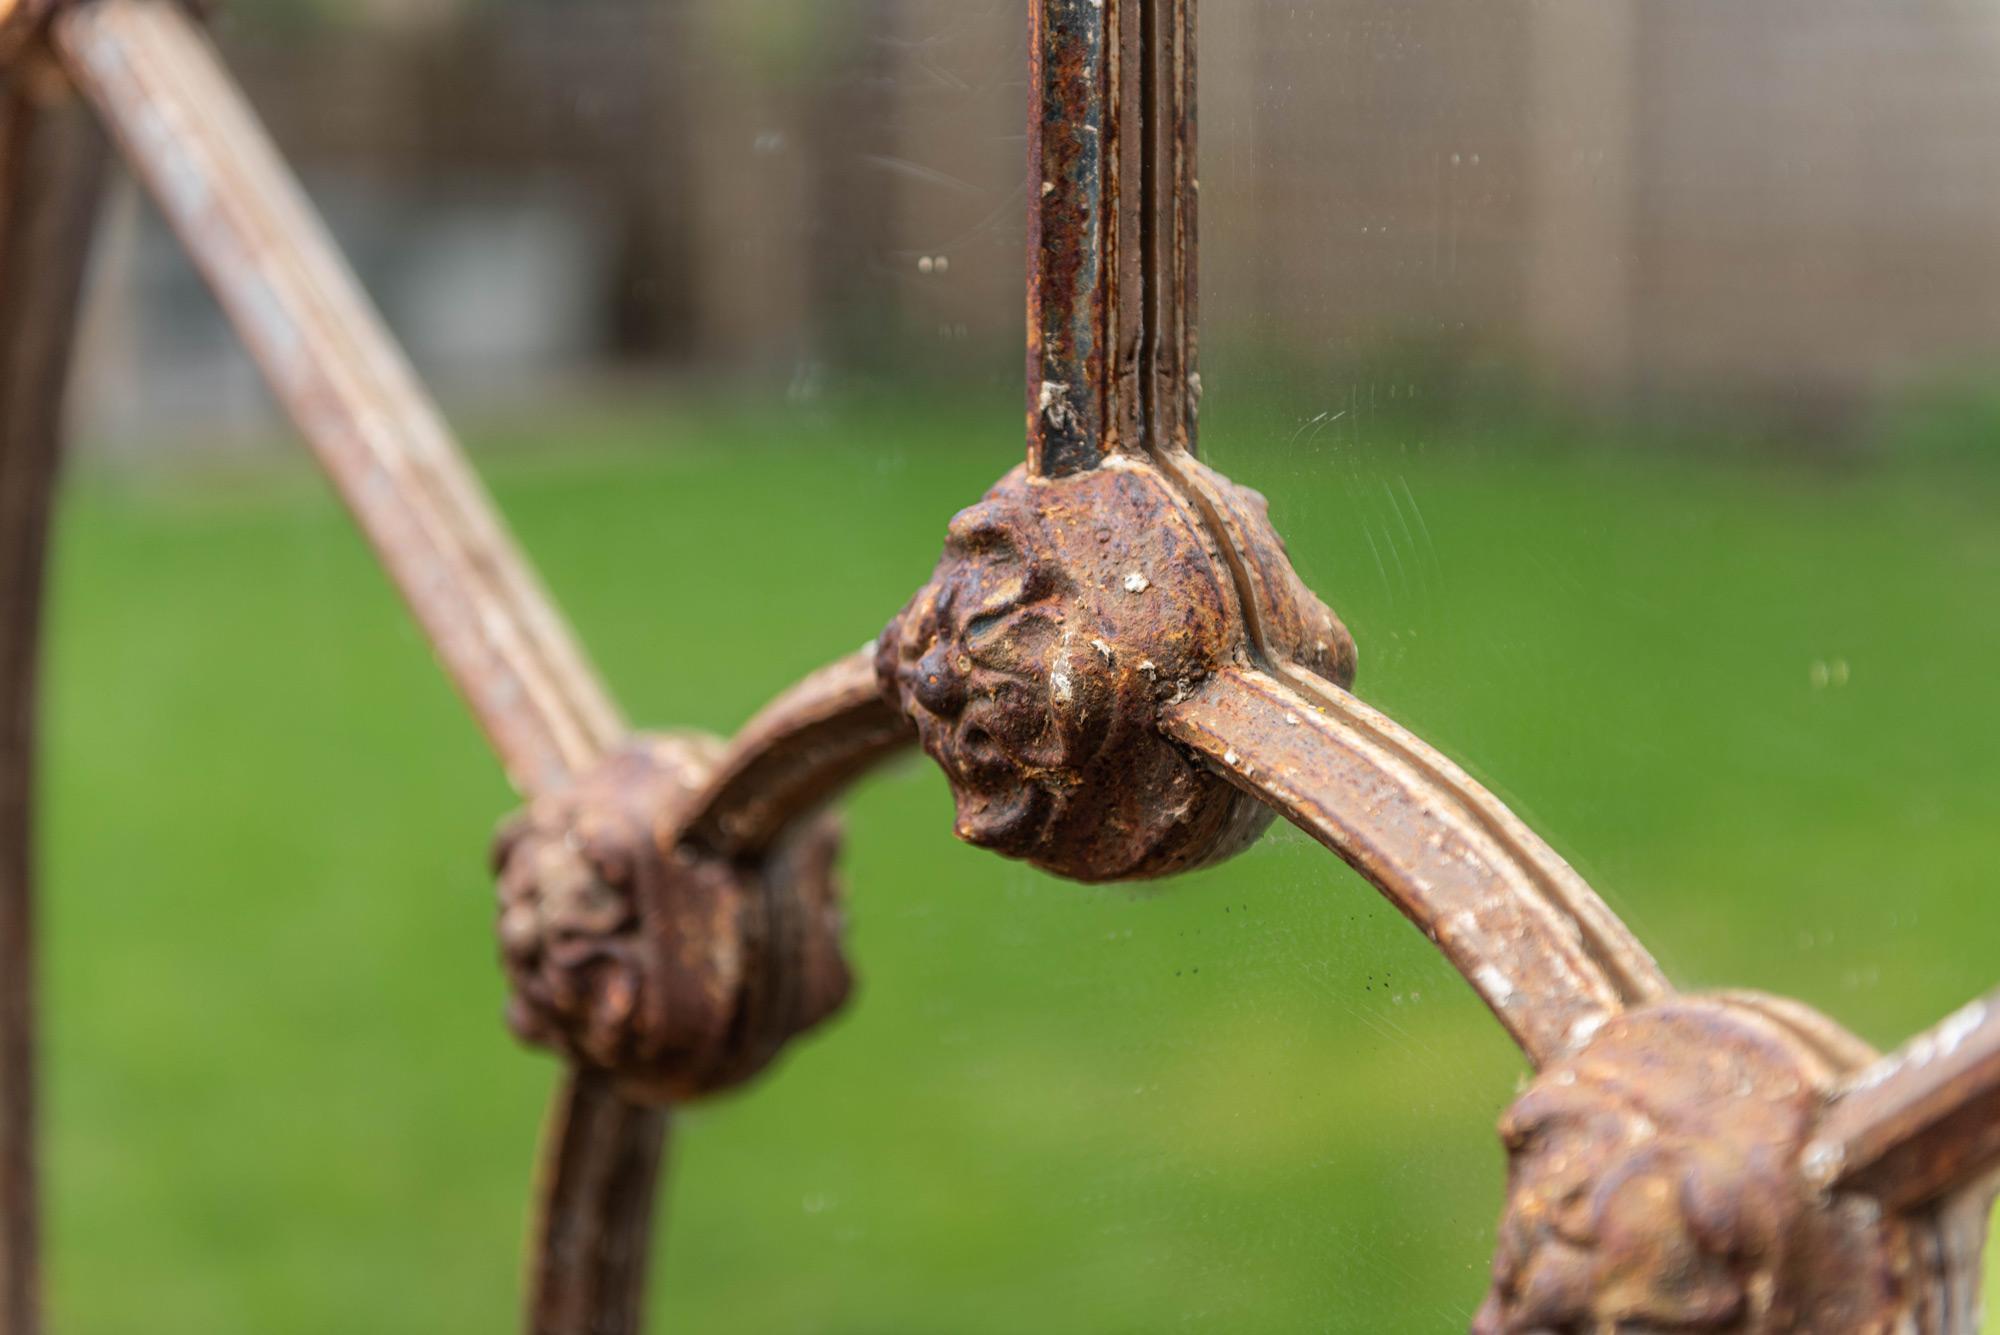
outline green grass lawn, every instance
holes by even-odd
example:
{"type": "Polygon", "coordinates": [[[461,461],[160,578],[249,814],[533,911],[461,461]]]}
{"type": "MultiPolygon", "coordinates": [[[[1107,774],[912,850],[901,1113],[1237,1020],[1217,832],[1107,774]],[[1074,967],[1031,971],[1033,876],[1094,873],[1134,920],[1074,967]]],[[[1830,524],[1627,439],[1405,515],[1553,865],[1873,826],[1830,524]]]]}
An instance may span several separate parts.
{"type": "MultiPolygon", "coordinates": [[[[46,829],[52,1314],[63,1332],[492,1331],[510,1327],[531,1151],[554,1066],[501,1031],[484,848],[510,794],[344,517],[305,468],[208,468],[76,477],[62,514],[48,678],[46,829]]],[[[1231,865],[1144,890],[1077,888],[953,843],[943,780],[918,759],[867,783],[848,807],[855,1004],[751,1090],[682,1117],[653,1302],[663,1331],[1461,1330],[1482,1289],[1503,1169],[1491,1128],[1523,1068],[1466,988],[1360,880],[1288,828],[1231,865]]],[[[1348,619],[1363,650],[1359,690],[1466,763],[1574,860],[1687,986],[1748,985],[1796,994],[1886,1044],[2000,981],[2000,704],[2000,458],[1817,467],[1636,448],[1564,448],[1518,428],[1234,420],[1212,419],[1210,456],[1266,492],[1305,575],[1348,619]]],[[[1017,417],[1007,399],[952,410],[663,408],[471,433],[499,500],[638,721],[728,730],[799,674],[870,637],[929,572],[946,520],[1018,456],[1017,417]]]]}

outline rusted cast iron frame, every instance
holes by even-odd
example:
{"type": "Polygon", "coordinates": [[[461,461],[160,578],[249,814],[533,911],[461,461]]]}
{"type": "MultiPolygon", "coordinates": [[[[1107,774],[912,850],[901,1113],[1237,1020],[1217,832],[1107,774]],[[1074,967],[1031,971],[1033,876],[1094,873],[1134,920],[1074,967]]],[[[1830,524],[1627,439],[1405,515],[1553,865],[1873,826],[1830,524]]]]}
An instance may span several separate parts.
{"type": "MultiPolygon", "coordinates": [[[[1978,1002],[1882,1062],[1838,1026],[1797,1003],[1747,994],[1679,999],[1639,944],[1563,861],[1455,765],[1321,674],[1302,670],[1254,627],[1255,662],[1225,667],[1187,699],[1162,709],[1162,727],[1359,869],[1438,944],[1544,1072],[1502,1123],[1513,1167],[1492,1293],[1474,1328],[1482,1335],[1617,1325],[1773,1332],[1895,1329],[1964,1335],[1977,1327],[1976,1295],[1991,1170],[2000,1160],[2000,1027],[1978,1002]]],[[[1267,616],[1270,581],[1242,592],[1243,605],[1267,616]]]]}
{"type": "MultiPolygon", "coordinates": [[[[595,768],[624,729],[417,384],[200,35],[176,9],[148,0],[103,0],[59,13],[48,28],[51,44],[109,122],[356,515],[515,779],[528,793],[561,794],[595,768]]],[[[866,652],[813,676],[775,703],[722,756],[711,791],[667,816],[659,838],[691,860],[742,866],[723,880],[755,886],[750,921],[766,951],[803,941],[784,873],[761,874],[760,860],[787,871],[831,852],[824,839],[792,850],[790,837],[839,787],[908,741],[908,725],[876,695],[866,652]]],[[[613,1073],[579,1068],[559,1093],[548,1126],[528,1322],[536,1332],[636,1330],[666,1114],[626,1098],[613,1073]]],[[[755,1070],[784,1042],[793,1008],[814,1004],[790,969],[761,981],[731,1069],[755,1070]]]]}
{"type": "Polygon", "coordinates": [[[537,802],[503,835],[502,892],[521,896],[501,928],[524,1036],[576,1054],[582,1069],[571,1089],[594,1094],[559,1108],[551,1126],[557,1187],[592,1203],[589,1209],[552,1208],[540,1260],[547,1270],[532,1312],[535,1331],[632,1330],[639,1324],[637,1275],[651,1202],[641,1125],[650,1099],[693,1097],[735,1084],[763,1069],[784,1042],[841,1004],[849,982],[838,952],[837,898],[829,880],[834,830],[819,813],[843,786],[909,744],[909,725],[875,690],[871,651],[864,650],[815,673],[776,699],[725,746],[701,739],[647,738],[612,764],[655,768],[651,780],[613,773],[587,777],[574,796],[537,802]],[[551,939],[551,908],[566,896],[582,905],[551,939]],[[509,926],[516,913],[530,915],[519,932],[509,926]]]}
{"type": "Polygon", "coordinates": [[[539,1160],[539,1205],[525,1301],[524,1328],[531,1335],[629,1335],[643,1329],[646,1284],[658,1199],[671,1132],[668,1109],[635,1103],[622,1096],[608,1073],[576,1066],[560,1082],[545,1121],[539,1160]]]}
{"type": "Polygon", "coordinates": [[[1028,465],[955,520],[938,573],[883,636],[879,670],[954,783],[961,836],[1081,880],[1163,874],[1231,853],[1258,828],[1131,727],[1151,707],[1164,734],[1316,836],[1363,874],[1440,945],[1545,1075],[1504,1124],[1515,1171],[1493,1294],[1478,1327],[1493,1332],[1664,1324],[1713,1330],[1968,1329],[1982,1218],[1970,1180],[2000,1152],[2000,1064],[1969,1012],[1875,1068],[1865,1047],[1802,1005],[1758,996],[1679,999],[1641,945],[1564,861],[1455,764],[1346,692],[1353,665],[1337,621],[1298,584],[1254,499],[1193,461],[1192,324],[1160,313],[1193,307],[1191,84],[1163,75],[1186,31],[1160,22],[1163,6],[1036,0],[1034,33],[1028,465]],[[1157,410],[1163,351],[1181,350],[1187,430],[1176,437],[1157,410]],[[1178,153],[1187,173],[1166,191],[1161,164],[1178,153]],[[1178,116],[1161,113],[1163,86],[1187,96],[1178,116]],[[1150,809],[1117,799],[1135,786],[1159,795],[1150,809]],[[1566,1204],[1576,1190],[1596,1192],[1588,1219],[1566,1204]],[[1825,1196],[1827,1186],[1867,1186],[1872,1195],[1825,1196]],[[1187,266],[1161,266],[1165,236],[1187,266]]]}
{"type": "MultiPolygon", "coordinates": [[[[96,0],[60,8],[48,36],[68,75],[93,101],[347,503],[515,782],[526,793],[561,788],[624,732],[622,720],[491,506],[447,430],[204,38],[180,9],[164,0],[96,0]]],[[[599,1079],[573,1072],[555,1100],[541,1176],[530,1314],[558,1307],[568,1325],[530,1320],[543,1330],[635,1330],[664,1113],[623,1103],[599,1079]]]]}
{"type": "Polygon", "coordinates": [[[45,554],[61,432],[60,421],[81,278],[97,205],[104,155],[102,138],[51,71],[29,64],[0,70],[0,1331],[24,1335],[40,1330],[36,1106],[33,807],[39,642],[45,554]]]}
{"type": "MultiPolygon", "coordinates": [[[[1619,1008],[1664,994],[1668,985],[1642,947],[1566,864],[1463,771],[1311,669],[1302,671],[1272,640],[1273,603],[1289,602],[1292,590],[1260,574],[1257,550],[1277,544],[1248,509],[1231,502],[1228,483],[1196,465],[1196,223],[1194,14],[1191,0],[1032,0],[1030,170],[1038,191],[1029,218],[1029,474],[1053,483],[1122,455],[1151,464],[1183,501],[1219,574],[1238,629],[1220,657],[1250,666],[1275,695],[1234,691],[1237,706],[1271,710],[1269,724],[1306,713],[1323,722],[1313,740],[1379,783],[1383,805],[1334,801],[1311,827],[1436,937],[1536,1060],[1555,1054],[1619,1008]],[[1478,862],[1440,883],[1441,862],[1478,862]],[[1441,856],[1427,841],[1450,829],[1451,851],[1441,856]]],[[[1202,688],[1211,702],[1248,680],[1238,673],[1202,688]]],[[[1303,812],[1253,785],[1251,789],[1303,824],[1303,812]]],[[[1116,531],[1118,520],[1101,513],[1075,520],[1116,531]]],[[[1216,765],[1224,753],[1255,753],[1256,744],[1217,747],[1216,765]]],[[[1301,736],[1276,733],[1270,742],[1297,746],[1301,736]]]]}
{"type": "Polygon", "coordinates": [[[1984,1176],[2000,1164],[2000,990],[1972,1002],[1870,1066],[1853,1073],[1837,1091],[1820,1119],[1805,1158],[1809,1177],[1827,1189],[1863,1191],[1892,1209],[1915,1209],[1984,1176]]]}
{"type": "Polygon", "coordinates": [[[558,786],[624,733],[624,725],[453,442],[447,429],[198,27],[174,5],[160,0],[95,0],[62,8],[51,37],[73,79],[93,101],[211,287],[280,400],[304,433],[503,759],[515,786],[529,792],[558,786]]]}
{"type": "Polygon", "coordinates": [[[1614,1013],[1664,996],[1669,986],[1645,950],[1563,860],[1456,765],[1378,711],[1331,685],[1307,692],[1258,668],[1231,668],[1163,715],[1163,727],[1355,867],[1443,951],[1538,1066],[1580,1046],[1614,1013]]]}
{"type": "MultiPolygon", "coordinates": [[[[750,963],[727,1025],[703,1034],[703,1047],[716,1053],[692,1073],[670,1060],[663,1070],[616,1071],[580,1060],[553,1108],[545,1134],[543,1199],[528,1309],[528,1329],[538,1335],[612,1335],[642,1329],[644,1280],[666,1124],[661,1093],[694,1095],[737,1082],[762,1069],[787,1039],[845,998],[845,970],[829,956],[828,923],[809,919],[801,882],[823,882],[832,850],[828,825],[814,818],[847,784],[910,744],[909,725],[875,690],[870,652],[864,651],[830,665],[783,693],[705,761],[696,786],[655,800],[650,830],[616,832],[611,859],[629,869],[655,865],[671,897],[687,898],[690,887],[727,916],[687,918],[676,904],[644,903],[616,915],[617,934],[634,933],[637,940],[602,945],[634,959],[612,985],[668,994],[669,1006],[643,1005],[613,1015],[617,1043],[644,1042],[649,1023],[671,1022],[679,1033],[703,998],[687,991],[717,954],[750,963]]],[[[558,1034],[529,1033],[534,1040],[562,1047],[558,1034]]]]}
{"type": "Polygon", "coordinates": [[[1194,374],[1194,0],[1031,0],[1030,179],[1037,193],[1029,212],[1028,358],[1027,392],[1030,471],[1053,478],[1095,467],[1110,453],[1138,451],[1161,442],[1193,448],[1196,381],[1194,374]]]}
{"type": "MultiPolygon", "coordinates": [[[[1328,613],[1316,642],[1313,604],[1294,587],[1254,504],[1192,461],[1190,120],[1187,116],[1186,10],[1166,3],[1109,3],[1097,19],[1052,0],[1038,8],[1037,55],[1084,74],[1084,123],[1099,115],[1098,155],[1058,152],[1038,209],[1032,462],[1037,477],[1056,480],[1129,455],[1139,496],[1126,527],[1171,513],[1210,562],[1208,597],[1240,630],[1221,629],[1207,667],[1194,660],[1159,715],[1165,731],[1351,860],[1437,940],[1538,1063],[1555,1063],[1554,1085],[1574,1080],[1579,1060],[1619,1080],[1616,1053],[1663,1051],[1647,1026],[1697,1035],[1698,1053],[1749,1062],[1737,1087],[1698,1090],[1666,1113],[1750,1096],[1763,1069],[1780,1104],[1861,1060],[1856,1046],[1800,1007],[1739,996],[1687,1011],[1622,926],[1552,852],[1451,764],[1342,690],[1352,666],[1328,613]],[[1053,354],[1044,339],[1053,310],[1061,327],[1053,354]]],[[[754,859],[832,791],[900,744],[905,734],[874,697],[859,657],[814,678],[750,726],[664,840],[702,856],[754,859]]],[[[1993,1152],[1975,1128],[1991,1078],[1963,1016],[1931,1038],[1929,1052],[1966,1053],[1960,1065],[1889,1059],[1878,1078],[1848,1076],[1807,1159],[1831,1180],[1859,1180],[1898,1153],[1948,1165],[1894,1199],[1917,1207],[1993,1152]]],[[[590,1152],[556,1157],[597,1220],[645,1214],[645,1156],[622,1153],[619,1127],[587,1115],[609,1096],[591,1076],[565,1118],[564,1146],[590,1152]]],[[[635,1322],[637,1256],[619,1230],[563,1235],[562,1248],[591,1257],[565,1266],[607,1278],[603,1293],[583,1286],[558,1322],[635,1322]]],[[[942,568],[935,596],[899,623],[937,637],[956,595],[1002,594],[994,614],[1019,612],[1033,579],[979,569],[968,578],[942,568]]],[[[1004,484],[962,539],[965,555],[1017,563],[1027,527],[1004,484]]],[[[1688,1289],[1682,1266],[1642,1297],[1724,1321],[1767,1282],[1688,1289]]],[[[1119,635],[1089,644],[1106,665],[1165,630],[1158,657],[1186,648],[1158,618],[1073,602],[1119,635]]],[[[1151,845],[1161,871],[1240,845],[1240,818],[1190,789],[1194,805],[1226,813],[1192,845],[1151,845]]],[[[1031,507],[1063,560],[1076,556],[1065,523],[1117,527],[1101,496],[1066,512],[1041,495],[1031,507]]],[[[883,682],[940,701],[950,690],[884,639],[883,682]]],[[[1162,664],[1145,657],[1099,688],[1103,701],[1144,701],[1162,664]]],[[[1889,1265],[1924,1248],[1869,1233],[1865,1220],[1838,1244],[1889,1265]]],[[[1071,703],[1068,648],[1023,674],[1058,704],[1071,703]]],[[[991,771],[991,757],[963,730],[938,742],[941,759],[991,771]]],[[[1844,1288],[1784,1320],[1858,1317],[1860,1299],[1844,1288]]],[[[1517,1110],[1517,1155],[1528,1155],[1562,1111],[1530,1111],[1517,1110]]],[[[1527,1267],[1547,1239],[1517,1207],[1512,1263],[1527,1267]]],[[[1928,1330],[1955,1326],[1951,1303],[1903,1303],[1928,1330]]],[[[1080,586],[1036,585],[1062,625],[1080,586]]],[[[1051,860],[1072,874],[1096,874],[1095,850],[1067,850],[1051,860]]],[[[1540,1189],[1532,1157],[1517,1159],[1521,1209],[1540,1189]]],[[[1899,1280],[1914,1293],[1938,1276],[1928,1261],[1899,1280]]],[[[1934,1220],[1916,1219],[1933,1256],[1944,1248],[1934,1220]]],[[[1517,1329],[1502,1303],[1481,1328],[1517,1329]]],[[[1043,66],[1035,87],[1075,93],[1043,66]]],[[[1132,570],[1122,580],[1126,593],[1143,594],[1150,581],[1132,570]]],[[[1742,1125],[1791,1128],[1798,1122],[1743,1116],[1742,1125]]],[[[1571,1261],[1584,1286],[1595,1279],[1588,1258],[1571,1261]]],[[[949,630],[977,637],[976,617],[949,630]]],[[[1053,127],[1043,105],[1037,142],[1053,127]]],[[[1781,1187],[1743,1196],[1752,1205],[1781,1187]]]]}
{"type": "Polygon", "coordinates": [[[911,746],[915,737],[906,718],[877,689],[874,667],[875,648],[872,644],[813,673],[774,700],[736,734],[717,763],[709,785],[677,835],[702,851],[739,859],[765,856],[790,829],[834,799],[848,784],[911,746]]]}

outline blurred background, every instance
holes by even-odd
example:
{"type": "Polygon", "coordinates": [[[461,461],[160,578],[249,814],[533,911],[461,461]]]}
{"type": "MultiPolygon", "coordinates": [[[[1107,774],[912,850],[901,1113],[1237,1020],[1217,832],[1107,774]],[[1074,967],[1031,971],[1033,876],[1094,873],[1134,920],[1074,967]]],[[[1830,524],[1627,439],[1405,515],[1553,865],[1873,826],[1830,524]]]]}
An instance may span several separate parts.
{"type": "MultiPolygon", "coordinates": [[[[1361,643],[1360,691],[1469,766],[1580,867],[1688,988],[1747,985],[1797,996],[1886,1047],[2000,980],[2000,900],[1990,888],[2000,770],[2000,377],[2000,12],[1958,0],[1206,0],[1201,31],[1203,450],[1267,495],[1300,567],[1361,643]]],[[[872,635],[929,572],[949,517],[1021,456],[1025,17],[1017,0],[233,0],[215,26],[221,45],[637,721],[729,732],[779,688],[872,635]]],[[[46,837],[53,1320],[66,1331],[495,1330],[511,1325],[532,1149],[555,1066],[504,1037],[484,847],[512,798],[424,647],[156,217],[126,182],[102,224],[72,405],[79,444],[60,520],[49,648],[46,837]]],[[[1462,1330],[1483,1288],[1504,1169],[1492,1127],[1523,1066],[1461,981],[1356,877],[1288,828],[1228,866],[1145,889],[1077,888],[954,843],[942,777],[915,761],[865,785],[847,822],[856,1002],[752,1089],[682,1117],[652,1302],[660,1329],[772,1331],[1462,1330]]]]}

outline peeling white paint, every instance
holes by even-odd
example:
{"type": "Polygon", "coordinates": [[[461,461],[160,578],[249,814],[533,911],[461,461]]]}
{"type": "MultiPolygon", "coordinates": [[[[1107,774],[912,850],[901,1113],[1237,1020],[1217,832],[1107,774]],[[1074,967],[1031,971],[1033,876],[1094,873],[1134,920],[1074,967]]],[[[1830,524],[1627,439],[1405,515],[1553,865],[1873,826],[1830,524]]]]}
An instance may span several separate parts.
{"type": "Polygon", "coordinates": [[[1607,1016],[1600,1011],[1580,1017],[1570,1028],[1567,1037],[1568,1045],[1572,1051],[1582,1048],[1586,1044],[1600,1031],[1606,1022],[1607,1016]]]}
{"type": "Polygon", "coordinates": [[[1473,971],[1473,982],[1482,995],[1494,1006],[1503,1007],[1511,1003],[1516,995],[1516,989],[1510,978],[1490,963],[1480,963],[1473,971]]]}
{"type": "Polygon", "coordinates": [[[1845,1153],[1840,1145],[1826,1141],[1816,1140],[1809,1144],[1802,1157],[1802,1167],[1809,1180],[1823,1189],[1839,1177],[1844,1168],[1845,1153]]]}

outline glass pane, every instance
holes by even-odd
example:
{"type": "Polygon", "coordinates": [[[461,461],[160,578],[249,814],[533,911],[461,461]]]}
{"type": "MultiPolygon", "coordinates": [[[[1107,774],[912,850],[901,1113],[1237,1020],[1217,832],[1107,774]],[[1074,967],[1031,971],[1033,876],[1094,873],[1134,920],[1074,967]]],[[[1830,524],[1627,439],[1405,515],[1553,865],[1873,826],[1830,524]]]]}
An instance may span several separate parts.
{"type": "MultiPolygon", "coordinates": [[[[1979,943],[2000,926],[1983,874],[2000,765],[1982,689],[1996,655],[2000,288],[2000,19],[1950,0],[1340,0],[1205,6],[1202,46],[1203,449],[1266,494],[1303,572],[1361,643],[1360,691],[1466,764],[1574,861],[1689,989],[1747,985],[1798,997],[1887,1046],[1996,981],[1979,943]]],[[[346,5],[240,0],[220,22],[223,45],[635,720],[727,732],[796,677],[871,637],[929,572],[949,516],[1020,458],[1025,26],[1019,0],[620,0],[346,5]]],[[[484,846],[511,799],[462,710],[151,212],[126,192],[107,213],[76,396],[83,455],[64,504],[49,669],[47,845],[54,1313],[75,1330],[492,1329],[510,1322],[533,1143],[554,1066],[503,1038],[484,846]]],[[[1524,1072],[1506,1038],[1424,939],[1327,853],[1285,827],[1231,865],[1140,890],[1074,887],[954,843],[942,776],[915,760],[865,785],[847,820],[856,1002],[752,1089],[681,1116],[652,1307],[662,1329],[1462,1329],[1483,1288],[1505,1169],[1491,1128],[1524,1072]]]]}

